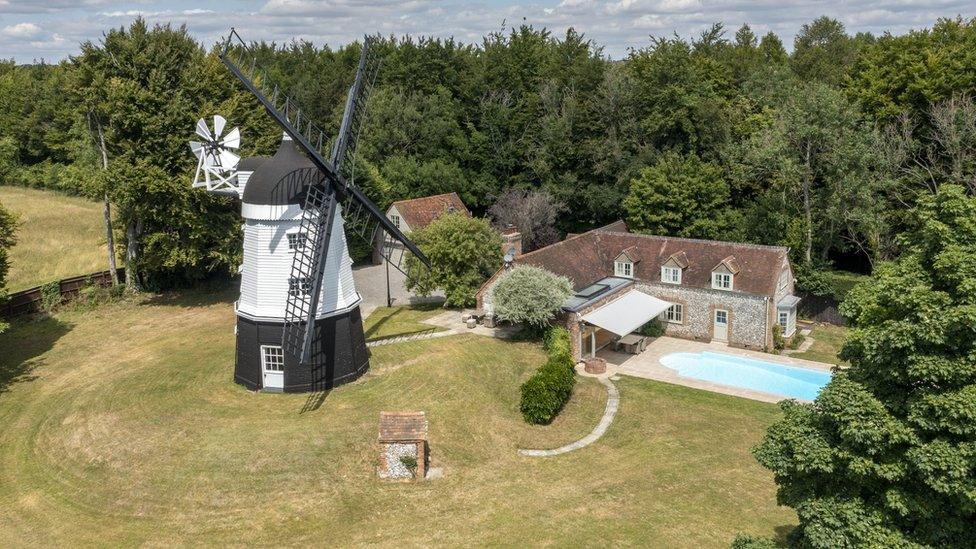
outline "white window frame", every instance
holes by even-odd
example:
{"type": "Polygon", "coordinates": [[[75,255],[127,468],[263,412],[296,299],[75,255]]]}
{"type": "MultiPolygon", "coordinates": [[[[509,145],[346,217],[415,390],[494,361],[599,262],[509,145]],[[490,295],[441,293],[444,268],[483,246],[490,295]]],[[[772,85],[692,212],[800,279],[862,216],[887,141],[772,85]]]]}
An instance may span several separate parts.
{"type": "Polygon", "coordinates": [[[732,290],[733,286],[733,275],[730,273],[716,272],[712,272],[712,288],[720,290],[732,290]]]}
{"type": "Polygon", "coordinates": [[[615,261],[615,276],[627,278],[633,278],[633,263],[628,261],[615,261]]]}
{"type": "Polygon", "coordinates": [[[789,311],[778,311],[778,323],[784,330],[788,327],[789,319],[789,315],[790,315],[789,311]]]}
{"type": "Polygon", "coordinates": [[[287,244],[289,251],[294,252],[303,249],[307,245],[308,239],[306,233],[298,231],[286,233],[287,244]]]}
{"type": "Polygon", "coordinates": [[[283,372],[284,368],[284,362],[283,347],[276,345],[260,345],[262,371],[283,372]]]}
{"type": "Polygon", "coordinates": [[[681,284],[682,273],[682,269],[678,267],[662,266],[661,269],[661,281],[670,284],[681,284]]]}
{"type": "Polygon", "coordinates": [[[683,324],[683,304],[677,303],[674,304],[665,311],[665,318],[669,323],[676,324],[683,324]]]}
{"type": "Polygon", "coordinates": [[[781,290],[785,289],[788,285],[788,271],[784,269],[781,273],[779,281],[779,289],[781,290]]]}
{"type": "Polygon", "coordinates": [[[399,215],[391,213],[389,217],[390,220],[397,229],[401,229],[401,218],[399,215]]]}
{"type": "Polygon", "coordinates": [[[311,278],[306,277],[290,277],[289,280],[288,294],[291,296],[304,295],[310,295],[312,290],[311,278]]]}

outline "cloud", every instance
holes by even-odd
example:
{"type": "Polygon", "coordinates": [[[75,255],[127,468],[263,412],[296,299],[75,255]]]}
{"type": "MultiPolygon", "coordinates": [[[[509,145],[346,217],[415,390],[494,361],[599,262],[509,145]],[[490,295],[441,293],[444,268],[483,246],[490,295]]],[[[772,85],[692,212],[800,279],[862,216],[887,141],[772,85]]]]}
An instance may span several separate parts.
{"type": "Polygon", "coordinates": [[[36,37],[42,32],[41,28],[36,24],[28,22],[24,22],[4,27],[0,32],[3,36],[16,39],[27,39],[36,37]]]}
{"type": "Polygon", "coordinates": [[[808,0],[528,0],[527,4],[507,0],[445,0],[239,0],[235,2],[198,0],[191,10],[182,0],[84,0],[80,3],[63,0],[0,0],[0,25],[7,25],[0,34],[0,52],[24,62],[43,54],[54,60],[73,54],[84,40],[97,40],[106,29],[123,25],[140,16],[152,23],[185,24],[190,33],[207,45],[215,43],[234,25],[244,39],[284,42],[296,38],[338,46],[359,39],[367,33],[448,37],[479,44],[484,34],[523,23],[549,28],[557,36],[571,26],[597,43],[611,58],[625,57],[629,48],[648,46],[651,36],[695,36],[716,22],[724,22],[730,36],[742,23],[749,23],[757,34],[775,31],[789,48],[799,27],[825,13],[842,21],[849,32],[898,33],[932,25],[939,17],[976,16],[976,8],[970,0],[831,0],[812,2],[808,0]],[[39,32],[19,39],[9,33],[21,25],[33,25],[39,32]],[[36,42],[42,47],[33,47],[24,40],[36,42]]]}

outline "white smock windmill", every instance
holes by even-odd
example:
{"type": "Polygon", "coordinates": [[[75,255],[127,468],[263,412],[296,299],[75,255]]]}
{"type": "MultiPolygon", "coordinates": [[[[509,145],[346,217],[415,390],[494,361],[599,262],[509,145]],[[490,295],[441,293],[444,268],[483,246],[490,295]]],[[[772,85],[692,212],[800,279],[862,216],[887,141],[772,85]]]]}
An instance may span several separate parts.
{"type": "Polygon", "coordinates": [[[216,114],[213,118],[214,125],[212,132],[203,118],[197,120],[196,133],[204,141],[190,141],[189,145],[198,162],[192,187],[204,188],[208,191],[240,196],[243,191],[243,185],[239,185],[236,172],[240,157],[232,151],[240,147],[240,131],[237,126],[222,136],[226,124],[226,118],[216,114]]]}

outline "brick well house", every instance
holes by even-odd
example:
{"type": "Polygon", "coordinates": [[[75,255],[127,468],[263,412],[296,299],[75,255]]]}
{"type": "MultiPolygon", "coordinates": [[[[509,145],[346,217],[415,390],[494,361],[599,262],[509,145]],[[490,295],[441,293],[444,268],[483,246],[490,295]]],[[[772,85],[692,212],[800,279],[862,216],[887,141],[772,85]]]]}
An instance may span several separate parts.
{"type": "MultiPolygon", "coordinates": [[[[575,293],[564,305],[559,319],[571,332],[575,358],[591,355],[620,336],[621,328],[602,323],[599,318],[614,317],[618,327],[626,316],[635,321],[661,318],[667,335],[705,341],[722,341],[734,346],[761,349],[771,348],[773,344],[773,325],[780,324],[785,337],[791,337],[796,330],[796,307],[799,300],[794,294],[794,279],[786,247],[654,236],[630,233],[623,222],[616,222],[517,257],[512,265],[524,264],[543,268],[571,279],[575,293]],[[636,299],[635,291],[655,299],[636,299]]],[[[504,268],[489,279],[478,292],[478,307],[491,315],[491,290],[504,268]]]]}

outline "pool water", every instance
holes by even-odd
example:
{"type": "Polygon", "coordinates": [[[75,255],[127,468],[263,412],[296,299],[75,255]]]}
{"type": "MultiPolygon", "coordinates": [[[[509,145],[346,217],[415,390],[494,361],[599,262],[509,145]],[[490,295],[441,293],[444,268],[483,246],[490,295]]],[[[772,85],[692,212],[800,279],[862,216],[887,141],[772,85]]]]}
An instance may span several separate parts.
{"type": "Polygon", "coordinates": [[[812,401],[832,377],[829,372],[774,363],[746,357],[705,351],[700,353],[674,353],[663,356],[659,361],[665,366],[675,371],[681,376],[798,399],[812,401]]]}

